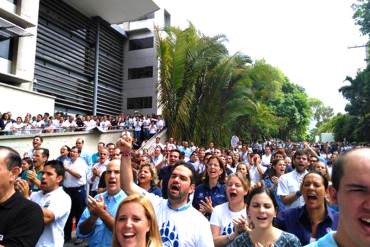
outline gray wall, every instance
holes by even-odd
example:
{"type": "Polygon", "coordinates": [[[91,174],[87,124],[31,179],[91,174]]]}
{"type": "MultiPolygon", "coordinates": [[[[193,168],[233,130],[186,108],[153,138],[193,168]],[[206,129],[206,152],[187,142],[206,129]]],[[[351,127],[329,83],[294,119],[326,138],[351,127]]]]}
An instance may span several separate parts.
{"type": "MultiPolygon", "coordinates": [[[[63,133],[41,134],[43,138],[43,142],[42,147],[48,148],[50,152],[50,159],[55,159],[60,155],[59,152],[61,146],[66,144],[71,147],[75,145],[76,138],[83,138],[85,141],[84,149],[92,154],[93,153],[97,152],[97,143],[100,141],[107,143],[111,142],[115,143],[119,138],[121,134],[121,131],[114,130],[116,131],[98,132],[99,131],[91,132],[75,132],[63,133]]],[[[32,147],[32,143],[33,135],[27,135],[23,136],[0,136],[0,146],[7,146],[13,148],[19,152],[22,157],[25,152],[29,151],[32,147]]]]}

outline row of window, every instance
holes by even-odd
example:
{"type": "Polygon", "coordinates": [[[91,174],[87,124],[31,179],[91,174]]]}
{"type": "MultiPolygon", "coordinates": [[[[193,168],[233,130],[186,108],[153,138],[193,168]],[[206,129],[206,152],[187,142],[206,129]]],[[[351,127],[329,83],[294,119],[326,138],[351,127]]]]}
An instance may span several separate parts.
{"type": "Polygon", "coordinates": [[[135,50],[150,48],[153,48],[153,43],[154,45],[153,38],[154,37],[149,37],[147,38],[137,39],[133,39],[129,40],[129,49],[130,51],[135,50]]]}
{"type": "Polygon", "coordinates": [[[132,68],[128,69],[128,78],[129,80],[133,79],[148,78],[152,78],[153,76],[153,66],[148,66],[144,67],[132,68]]]}
{"type": "Polygon", "coordinates": [[[152,97],[138,97],[134,98],[128,98],[127,101],[127,109],[139,109],[148,108],[152,108],[152,97]]]}

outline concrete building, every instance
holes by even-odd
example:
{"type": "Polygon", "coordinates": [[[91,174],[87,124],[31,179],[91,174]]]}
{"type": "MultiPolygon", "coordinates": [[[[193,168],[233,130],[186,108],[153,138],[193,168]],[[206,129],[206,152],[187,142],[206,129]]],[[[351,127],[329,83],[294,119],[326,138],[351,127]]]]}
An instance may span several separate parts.
{"type": "Polygon", "coordinates": [[[159,107],[158,100],[160,96],[158,93],[159,71],[159,63],[156,50],[156,30],[160,30],[171,25],[171,16],[165,9],[161,9],[144,17],[139,20],[127,22],[123,23],[122,28],[126,30],[128,41],[124,46],[124,84],[123,105],[123,109],[125,112],[132,113],[135,111],[139,111],[146,114],[155,113],[160,114],[161,110],[159,107]]]}
{"type": "MultiPolygon", "coordinates": [[[[148,58],[154,51],[149,55],[142,56],[142,61],[133,55],[135,51],[129,49],[130,45],[130,38],[139,39],[147,35],[131,30],[125,31],[117,25],[111,25],[144,18],[158,9],[157,5],[150,0],[38,0],[0,0],[0,97],[3,101],[0,105],[0,112],[11,111],[14,117],[21,116],[28,112],[34,115],[38,113],[60,111],[68,113],[103,114],[118,114],[128,109],[127,104],[131,106],[132,98],[147,97],[153,97],[155,92],[154,87],[149,86],[150,90],[135,90],[145,92],[141,95],[130,89],[130,81],[143,71],[132,70],[133,67],[149,67],[148,58]]],[[[152,101],[150,113],[157,112],[156,97],[152,101]]],[[[152,71],[151,86],[156,75],[157,69],[153,67],[152,71]]],[[[145,110],[149,104],[141,104],[145,110]]],[[[155,57],[150,62],[156,63],[155,57]]],[[[149,68],[145,73],[150,74],[149,68]]]]}

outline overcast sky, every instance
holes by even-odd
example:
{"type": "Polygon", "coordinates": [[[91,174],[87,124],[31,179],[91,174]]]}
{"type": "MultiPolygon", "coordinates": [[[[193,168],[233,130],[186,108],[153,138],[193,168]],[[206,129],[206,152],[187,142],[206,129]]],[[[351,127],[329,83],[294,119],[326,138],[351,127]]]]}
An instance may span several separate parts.
{"type": "Polygon", "coordinates": [[[201,32],[207,35],[225,34],[228,39],[227,46],[231,54],[239,51],[250,56],[253,60],[265,58],[266,62],[280,68],[290,81],[303,86],[310,97],[318,98],[326,105],[333,107],[336,112],[343,112],[346,102],[338,90],[341,86],[345,85],[344,79],[348,75],[354,77],[359,68],[365,68],[365,48],[348,49],[349,46],[366,44],[367,39],[361,35],[352,18],[353,12],[351,5],[356,0],[231,0],[227,1],[215,0],[154,0],[159,6],[166,9],[170,12],[173,26],[187,27],[187,21],[191,21],[201,32]]]}

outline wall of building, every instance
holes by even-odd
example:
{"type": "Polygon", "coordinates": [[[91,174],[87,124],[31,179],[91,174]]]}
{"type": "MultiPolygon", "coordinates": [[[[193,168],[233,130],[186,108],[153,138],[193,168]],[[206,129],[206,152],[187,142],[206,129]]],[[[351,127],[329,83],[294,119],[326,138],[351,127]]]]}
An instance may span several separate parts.
{"type": "Polygon", "coordinates": [[[0,2],[2,9],[8,11],[8,12],[0,16],[21,28],[25,29],[29,36],[25,36],[15,37],[12,60],[7,62],[2,59],[0,71],[0,74],[2,78],[2,82],[9,84],[20,86],[24,89],[32,90],[32,86],[34,75],[36,44],[37,24],[38,16],[39,0],[27,0],[17,1],[17,6],[5,0],[0,0],[0,2]],[[8,75],[5,78],[4,75],[8,75]]]}
{"type": "Polygon", "coordinates": [[[46,112],[50,113],[54,113],[54,97],[38,93],[32,91],[24,90],[18,87],[12,86],[6,84],[0,83],[0,97],[1,101],[0,108],[0,112],[4,113],[10,111],[14,119],[18,116],[24,117],[26,113],[30,113],[34,115],[41,113],[42,114],[46,112]]]}
{"type": "MultiPolygon", "coordinates": [[[[136,111],[146,114],[158,113],[157,102],[157,87],[158,69],[157,64],[158,64],[155,47],[153,44],[153,48],[149,48],[136,50],[129,50],[129,41],[124,44],[124,85],[123,108],[125,112],[132,113],[136,111]],[[148,66],[153,66],[153,78],[128,79],[128,69],[132,68],[143,67],[148,66]],[[152,108],[131,109],[127,109],[127,98],[135,98],[138,97],[152,97],[152,108]]],[[[145,38],[150,37],[154,37],[153,32],[148,29],[142,29],[142,30],[133,32],[128,34],[128,40],[145,38]]]]}
{"type": "MultiPolygon", "coordinates": [[[[77,138],[83,138],[85,143],[84,145],[84,149],[91,154],[97,152],[97,142],[111,143],[109,142],[115,143],[120,137],[122,131],[115,131],[101,132],[95,131],[97,132],[75,132],[63,133],[41,134],[43,138],[43,142],[42,147],[48,148],[50,152],[50,159],[55,159],[61,154],[59,153],[61,145],[67,145],[70,147],[74,146],[77,138]]],[[[33,135],[28,135],[24,136],[0,136],[0,145],[10,147],[14,149],[19,152],[22,157],[25,152],[28,152],[32,147],[32,143],[33,135]]]]}

